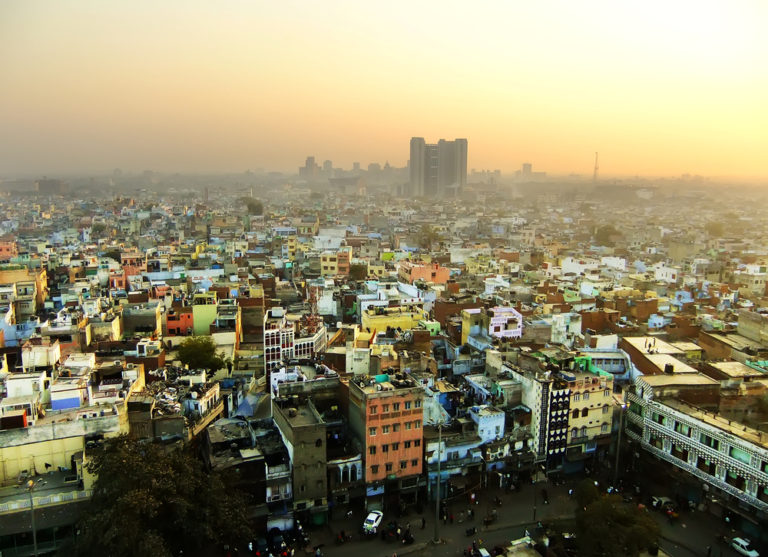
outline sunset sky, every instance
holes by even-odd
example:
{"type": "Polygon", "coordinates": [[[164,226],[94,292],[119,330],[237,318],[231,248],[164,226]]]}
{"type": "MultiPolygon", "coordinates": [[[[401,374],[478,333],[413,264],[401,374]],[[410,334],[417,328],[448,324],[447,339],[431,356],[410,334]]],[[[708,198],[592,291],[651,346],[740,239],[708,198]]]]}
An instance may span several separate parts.
{"type": "Polygon", "coordinates": [[[1,0],[0,5],[0,177],[20,173],[104,172],[113,169],[193,172],[242,171],[250,168],[295,171],[309,154],[348,169],[354,161],[406,165],[410,136],[423,136],[429,141],[466,137],[469,142],[469,167],[514,171],[525,161],[550,174],[591,174],[595,150],[600,152],[601,175],[675,175],[693,173],[717,177],[768,178],[768,1],[721,0],[425,2],[308,1],[78,0],[1,0]]]}

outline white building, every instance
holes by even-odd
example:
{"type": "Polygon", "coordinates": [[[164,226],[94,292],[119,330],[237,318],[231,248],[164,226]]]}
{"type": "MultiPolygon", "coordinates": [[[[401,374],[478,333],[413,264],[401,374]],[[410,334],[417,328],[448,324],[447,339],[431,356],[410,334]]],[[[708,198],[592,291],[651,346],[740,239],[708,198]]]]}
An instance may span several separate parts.
{"type": "Polygon", "coordinates": [[[735,510],[748,506],[750,515],[762,523],[768,519],[768,434],[678,400],[681,389],[719,389],[716,381],[701,374],[670,375],[643,376],[636,379],[636,393],[627,394],[628,409],[626,423],[626,433],[629,438],[639,443],[644,450],[701,480],[706,485],[703,490],[711,505],[719,504],[735,510]]]}
{"type": "Polygon", "coordinates": [[[469,408],[469,416],[477,425],[478,434],[484,443],[496,440],[502,438],[504,435],[505,413],[501,410],[488,405],[482,406],[474,406],[469,408]]]}

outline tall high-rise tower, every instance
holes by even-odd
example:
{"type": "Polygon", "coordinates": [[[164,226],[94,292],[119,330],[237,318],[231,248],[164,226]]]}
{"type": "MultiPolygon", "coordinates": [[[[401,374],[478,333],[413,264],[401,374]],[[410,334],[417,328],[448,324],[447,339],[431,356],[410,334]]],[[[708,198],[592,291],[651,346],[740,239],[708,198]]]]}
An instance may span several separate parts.
{"type": "Polygon", "coordinates": [[[456,139],[452,141],[441,140],[436,144],[426,144],[424,138],[412,137],[410,144],[410,175],[411,195],[419,196],[441,197],[455,195],[466,185],[467,171],[467,139],[456,139]]]}

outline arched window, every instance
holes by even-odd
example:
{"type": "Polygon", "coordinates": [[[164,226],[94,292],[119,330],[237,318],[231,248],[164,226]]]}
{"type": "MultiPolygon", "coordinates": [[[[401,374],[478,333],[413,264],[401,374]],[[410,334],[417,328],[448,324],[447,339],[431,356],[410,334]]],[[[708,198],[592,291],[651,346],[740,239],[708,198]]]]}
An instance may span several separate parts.
{"type": "Polygon", "coordinates": [[[322,439],[318,438],[316,441],[316,447],[322,447],[322,439]]]}
{"type": "Polygon", "coordinates": [[[357,466],[352,466],[350,470],[350,481],[353,482],[357,481],[357,472],[358,474],[357,466]]]}
{"type": "Polygon", "coordinates": [[[578,428],[573,428],[572,433],[572,437],[577,439],[579,431],[578,428]]]}
{"type": "Polygon", "coordinates": [[[586,426],[582,426],[581,431],[581,436],[582,436],[586,437],[587,433],[587,428],[586,426]]]}
{"type": "Polygon", "coordinates": [[[584,417],[588,416],[588,408],[584,408],[582,411],[582,417],[584,417]]]}
{"type": "Polygon", "coordinates": [[[574,409],[572,415],[573,418],[578,418],[579,416],[579,411],[578,409],[574,409]]]}

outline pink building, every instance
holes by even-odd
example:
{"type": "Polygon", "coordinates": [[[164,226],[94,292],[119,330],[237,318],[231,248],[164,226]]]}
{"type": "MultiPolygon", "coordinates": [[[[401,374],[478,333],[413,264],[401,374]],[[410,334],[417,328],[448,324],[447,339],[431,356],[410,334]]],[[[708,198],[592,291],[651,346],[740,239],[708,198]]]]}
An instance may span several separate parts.
{"type": "Polygon", "coordinates": [[[444,284],[450,279],[450,270],[436,263],[424,264],[404,261],[399,264],[398,273],[398,278],[402,281],[412,284],[416,281],[421,280],[428,282],[440,284],[444,284]]]}

